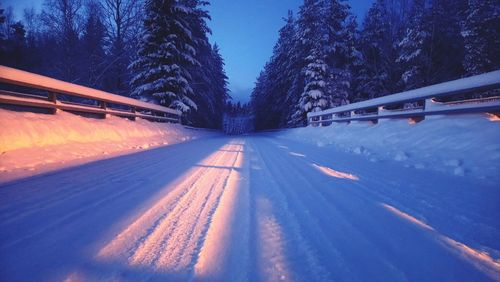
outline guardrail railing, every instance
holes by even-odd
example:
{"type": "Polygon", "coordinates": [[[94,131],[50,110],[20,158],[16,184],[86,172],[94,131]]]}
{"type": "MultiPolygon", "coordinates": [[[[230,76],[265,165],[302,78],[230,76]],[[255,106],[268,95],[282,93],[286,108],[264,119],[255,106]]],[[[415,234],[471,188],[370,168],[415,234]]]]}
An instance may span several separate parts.
{"type": "Polygon", "coordinates": [[[496,113],[500,112],[500,96],[460,101],[446,102],[439,102],[435,99],[460,94],[492,90],[500,88],[500,70],[470,77],[455,80],[421,88],[364,101],[337,107],[317,112],[311,112],[307,114],[308,123],[314,126],[320,126],[329,125],[334,122],[364,121],[370,121],[377,123],[379,119],[396,118],[408,118],[414,122],[418,122],[424,119],[428,115],[440,115],[474,113],[496,113]],[[407,108],[402,108],[390,109],[390,106],[406,104],[404,103],[413,103],[414,105],[407,108]]]}
{"type": "Polygon", "coordinates": [[[42,95],[36,95],[5,90],[0,90],[0,104],[31,107],[48,109],[55,113],[59,110],[82,113],[101,114],[104,118],[108,115],[112,115],[134,119],[140,118],[157,121],[163,121],[176,123],[180,123],[181,113],[180,111],[154,104],[134,99],[113,94],[103,91],[67,82],[36,74],[4,66],[0,66],[0,83],[7,85],[12,85],[25,87],[36,90],[41,91],[42,95]],[[82,98],[90,102],[84,103],[65,101],[57,98],[61,94],[68,96],[82,98]]]}

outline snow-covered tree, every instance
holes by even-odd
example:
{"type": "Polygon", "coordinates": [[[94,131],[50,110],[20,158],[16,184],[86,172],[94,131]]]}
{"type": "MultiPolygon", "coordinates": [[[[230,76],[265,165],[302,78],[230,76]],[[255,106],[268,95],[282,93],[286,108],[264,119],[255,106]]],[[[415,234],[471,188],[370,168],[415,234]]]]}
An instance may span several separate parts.
{"type": "Polygon", "coordinates": [[[468,8],[466,12],[466,17],[462,25],[462,34],[465,44],[465,58],[463,64],[467,75],[473,75],[482,73],[500,68],[500,4],[498,0],[468,0],[468,8]]]}
{"type": "Polygon", "coordinates": [[[320,111],[328,107],[331,103],[331,96],[327,95],[327,90],[325,89],[326,83],[327,69],[328,67],[318,51],[315,50],[307,59],[309,62],[305,71],[306,81],[306,85],[303,93],[299,101],[299,109],[295,115],[302,115],[309,112],[315,112],[320,111]]]}
{"type": "MultiPolygon", "coordinates": [[[[207,1],[193,0],[182,0],[181,2],[193,11],[187,20],[190,26],[194,45],[193,46],[196,52],[195,58],[200,64],[188,66],[188,70],[192,78],[190,84],[196,94],[192,99],[198,107],[198,111],[192,111],[186,117],[187,123],[194,123],[200,126],[215,128],[221,126],[222,112],[218,105],[221,102],[217,100],[217,95],[213,85],[216,80],[214,76],[217,72],[214,65],[215,55],[207,35],[211,32],[207,25],[206,21],[211,18],[205,8],[209,4],[207,1]]],[[[224,100],[220,106],[225,104],[224,100]]]]}
{"type": "Polygon", "coordinates": [[[431,34],[429,31],[429,27],[428,14],[425,3],[425,0],[415,0],[413,6],[409,22],[408,22],[406,30],[402,38],[398,43],[399,57],[396,62],[400,64],[402,70],[401,81],[402,89],[405,90],[417,88],[427,84],[428,82],[428,69],[430,66],[431,61],[428,48],[430,45],[431,34]]]}
{"type": "Polygon", "coordinates": [[[325,3],[321,0],[305,0],[299,11],[299,17],[297,21],[297,38],[296,55],[300,61],[300,69],[292,83],[305,86],[301,89],[294,84],[291,89],[300,90],[300,92],[291,94],[295,96],[295,110],[290,120],[290,125],[297,125],[305,123],[307,113],[313,110],[317,111],[321,108],[327,108],[331,99],[326,97],[328,94],[326,89],[329,69],[326,63],[328,49],[327,44],[327,27],[325,24],[325,3]],[[317,99],[317,102],[313,101],[317,99]]]}
{"type": "Polygon", "coordinates": [[[429,27],[430,39],[428,49],[431,62],[428,72],[428,83],[433,84],[458,78],[463,74],[464,43],[460,33],[460,24],[467,5],[467,0],[434,0],[430,9],[429,27]]]}
{"type": "Polygon", "coordinates": [[[219,127],[221,123],[225,106],[228,100],[230,99],[228,85],[228,78],[225,72],[224,67],[225,64],[220,52],[219,46],[215,43],[212,47],[210,68],[209,68],[211,77],[210,90],[213,96],[214,104],[214,111],[211,120],[214,127],[219,127]]]}
{"type": "Polygon", "coordinates": [[[359,48],[362,54],[362,58],[363,62],[357,73],[356,80],[356,95],[355,100],[362,100],[382,96],[391,92],[390,86],[392,58],[391,57],[393,46],[391,39],[391,33],[386,4],[386,0],[377,0],[369,10],[363,23],[363,28],[359,42],[359,48]]]}
{"type": "Polygon", "coordinates": [[[189,82],[191,78],[187,68],[200,63],[194,58],[196,53],[195,46],[188,20],[194,11],[175,0],[148,0],[145,7],[146,13],[143,31],[137,54],[138,58],[129,67],[136,73],[131,82],[133,89],[132,95],[166,106],[178,109],[183,112],[187,112],[198,109],[192,98],[194,94],[189,82]]]}
{"type": "Polygon", "coordinates": [[[328,41],[327,46],[329,47],[326,61],[328,66],[327,93],[331,98],[331,104],[327,107],[335,107],[349,103],[353,93],[352,84],[353,77],[352,74],[354,67],[360,65],[361,55],[357,49],[357,27],[356,18],[350,12],[350,6],[338,0],[328,0],[329,4],[326,15],[328,30],[328,41]]]}
{"type": "Polygon", "coordinates": [[[255,121],[258,128],[274,128],[286,125],[289,118],[295,109],[298,94],[291,96],[291,85],[302,69],[302,58],[297,56],[296,48],[298,45],[296,41],[296,22],[292,11],[289,11],[283,27],[279,30],[279,37],[277,42],[274,47],[272,57],[266,65],[265,70],[258,79],[258,85],[252,93],[252,107],[254,110],[255,121]]]}

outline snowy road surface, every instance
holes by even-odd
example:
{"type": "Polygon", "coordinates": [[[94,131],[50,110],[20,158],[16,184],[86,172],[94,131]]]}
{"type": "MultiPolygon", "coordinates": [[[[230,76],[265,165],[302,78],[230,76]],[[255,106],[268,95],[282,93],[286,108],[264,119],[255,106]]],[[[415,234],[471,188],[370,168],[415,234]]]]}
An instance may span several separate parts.
{"type": "Polygon", "coordinates": [[[92,163],[14,182],[0,185],[0,281],[94,281],[98,280],[125,281],[418,281],[500,281],[500,219],[498,188],[479,183],[475,180],[431,171],[406,168],[393,161],[373,163],[361,156],[274,138],[270,134],[237,138],[223,137],[202,139],[92,163]]]}

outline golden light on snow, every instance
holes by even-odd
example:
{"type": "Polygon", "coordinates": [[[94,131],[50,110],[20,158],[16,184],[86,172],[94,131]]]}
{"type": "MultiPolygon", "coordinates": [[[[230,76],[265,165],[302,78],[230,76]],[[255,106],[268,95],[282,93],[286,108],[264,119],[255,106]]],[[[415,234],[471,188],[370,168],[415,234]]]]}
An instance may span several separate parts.
{"type": "Polygon", "coordinates": [[[446,248],[455,253],[465,261],[469,263],[474,267],[489,276],[494,280],[498,280],[500,277],[500,263],[495,260],[487,253],[476,250],[464,244],[442,234],[429,225],[418,219],[390,205],[382,203],[381,206],[396,216],[422,228],[430,233],[431,236],[446,248]]]}
{"type": "Polygon", "coordinates": [[[494,114],[490,113],[486,113],[487,116],[490,121],[496,122],[500,121],[500,113],[494,114]]]}
{"type": "Polygon", "coordinates": [[[239,184],[241,176],[239,171],[243,163],[244,141],[231,141],[199,163],[171,184],[164,188],[165,193],[146,211],[136,219],[98,252],[96,259],[102,261],[118,261],[132,268],[150,268],[153,272],[179,274],[181,278],[184,272],[194,271],[195,276],[217,278],[218,270],[228,259],[228,240],[232,235],[231,227],[237,220],[234,212],[243,188],[239,184]]]}
{"type": "Polygon", "coordinates": [[[337,178],[354,180],[356,181],[360,179],[355,175],[348,173],[337,171],[328,167],[318,165],[313,163],[312,165],[314,168],[327,175],[330,176],[337,178]]]}

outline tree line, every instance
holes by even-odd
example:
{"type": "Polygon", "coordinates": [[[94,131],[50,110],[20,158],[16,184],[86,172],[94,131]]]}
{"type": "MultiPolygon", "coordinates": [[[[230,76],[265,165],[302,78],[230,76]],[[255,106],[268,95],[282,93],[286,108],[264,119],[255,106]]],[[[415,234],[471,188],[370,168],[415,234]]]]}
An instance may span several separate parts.
{"type": "Polygon", "coordinates": [[[307,113],[421,87],[466,76],[483,73],[500,68],[500,6],[498,0],[376,0],[367,13],[360,28],[347,2],[340,0],[305,0],[296,16],[290,11],[281,30],[271,57],[257,79],[251,102],[257,129],[262,129],[305,125],[307,113]]]}
{"type": "Polygon", "coordinates": [[[177,109],[183,112],[184,123],[202,127],[220,128],[224,109],[229,98],[223,60],[218,46],[209,42],[208,37],[210,30],[206,24],[210,17],[206,9],[208,1],[198,0],[45,0],[41,11],[37,13],[34,8],[24,9],[21,21],[16,19],[11,8],[0,7],[0,64],[18,68],[63,80],[150,102],[177,109]]]}

